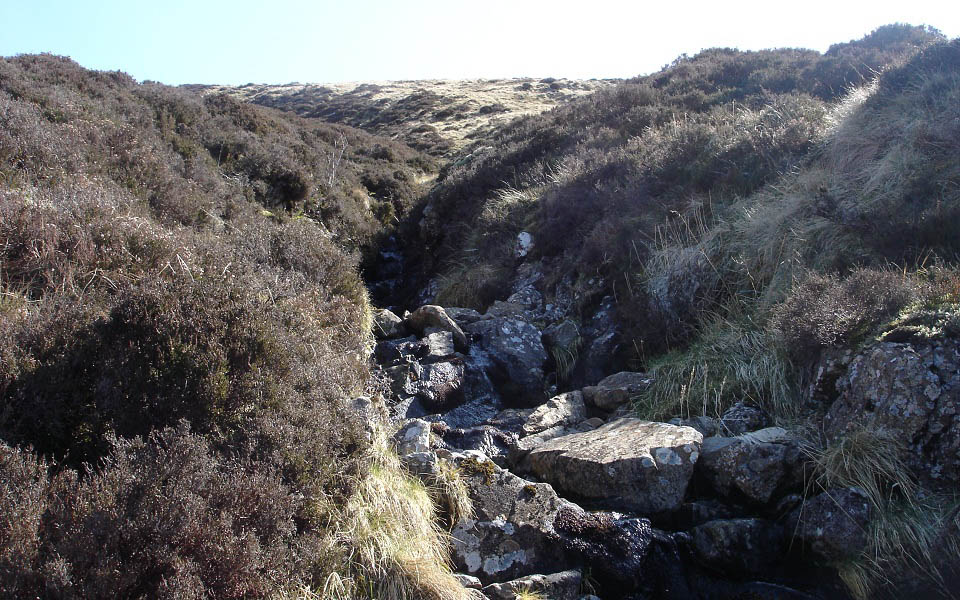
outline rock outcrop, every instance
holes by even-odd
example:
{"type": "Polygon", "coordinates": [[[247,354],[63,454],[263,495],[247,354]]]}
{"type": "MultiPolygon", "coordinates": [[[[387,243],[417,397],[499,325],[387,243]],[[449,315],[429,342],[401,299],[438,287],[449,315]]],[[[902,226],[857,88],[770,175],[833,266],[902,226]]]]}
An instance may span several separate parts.
{"type": "Polygon", "coordinates": [[[634,511],[646,515],[656,515],[676,511],[681,505],[700,453],[702,435],[692,428],[680,427],[633,418],[621,418],[590,431],[563,436],[547,441],[532,451],[523,462],[523,467],[564,492],[587,501],[603,500],[606,506],[634,511]]]}

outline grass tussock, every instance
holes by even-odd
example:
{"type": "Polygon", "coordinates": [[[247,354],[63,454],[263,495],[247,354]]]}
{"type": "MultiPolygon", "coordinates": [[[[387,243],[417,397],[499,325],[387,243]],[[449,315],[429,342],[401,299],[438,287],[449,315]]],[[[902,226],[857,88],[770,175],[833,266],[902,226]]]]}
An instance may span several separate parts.
{"type": "MultiPolygon", "coordinates": [[[[475,591],[464,588],[453,576],[448,566],[447,541],[444,532],[439,528],[436,507],[430,490],[403,470],[397,457],[382,439],[374,443],[368,475],[358,483],[356,493],[341,511],[335,536],[344,570],[336,579],[337,592],[330,597],[401,600],[425,598],[437,600],[463,600],[479,598],[475,591]]],[[[472,512],[461,489],[445,494],[451,501],[447,508],[452,514],[472,512]]],[[[452,473],[443,479],[455,487],[456,475],[452,473]]]]}
{"type": "Polygon", "coordinates": [[[925,493],[912,477],[905,459],[908,449],[898,436],[879,428],[862,428],[811,451],[814,467],[811,483],[816,491],[850,487],[856,487],[864,491],[871,505],[872,515],[867,534],[868,545],[861,555],[838,566],[840,576],[853,595],[858,598],[871,598],[884,588],[891,588],[900,582],[903,572],[913,573],[947,598],[952,597],[941,568],[952,557],[960,556],[960,542],[951,532],[958,526],[955,521],[960,498],[925,493]]]}

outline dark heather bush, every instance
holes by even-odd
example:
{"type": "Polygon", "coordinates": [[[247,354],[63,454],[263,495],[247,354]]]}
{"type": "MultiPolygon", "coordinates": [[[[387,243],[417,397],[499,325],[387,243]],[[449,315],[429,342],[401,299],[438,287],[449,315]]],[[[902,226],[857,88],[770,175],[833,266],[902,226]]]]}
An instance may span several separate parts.
{"type": "Polygon", "coordinates": [[[154,84],[137,84],[124,74],[90,72],[63,58],[43,55],[0,60],[0,503],[0,589],[19,597],[267,597],[290,585],[323,583],[330,558],[316,547],[365,470],[366,438],[343,402],[368,387],[369,303],[357,270],[361,254],[389,223],[372,193],[383,194],[396,214],[403,214],[419,192],[416,183],[433,162],[405,146],[345,127],[305,121],[268,109],[154,84]]]}
{"type": "Polygon", "coordinates": [[[801,362],[807,362],[816,357],[820,349],[843,345],[856,339],[895,315],[909,303],[929,293],[926,285],[915,277],[892,271],[862,269],[843,277],[812,273],[791,291],[786,300],[774,308],[771,315],[771,326],[781,337],[793,356],[801,362]]]}

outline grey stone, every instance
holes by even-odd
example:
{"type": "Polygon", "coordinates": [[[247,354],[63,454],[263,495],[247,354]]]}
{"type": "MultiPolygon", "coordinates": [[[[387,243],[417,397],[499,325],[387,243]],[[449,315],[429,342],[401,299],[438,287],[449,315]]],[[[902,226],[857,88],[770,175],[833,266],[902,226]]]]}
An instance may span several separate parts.
{"type": "Polygon", "coordinates": [[[868,541],[868,527],[872,512],[870,502],[865,492],[858,488],[840,488],[826,491],[805,502],[791,514],[790,522],[795,524],[794,535],[819,557],[828,560],[841,560],[857,556],[866,546],[868,541]]]}
{"type": "Polygon", "coordinates": [[[414,331],[422,334],[426,328],[435,328],[452,332],[455,346],[458,351],[466,353],[469,349],[469,341],[460,326],[446,313],[442,307],[434,305],[423,305],[406,318],[405,322],[408,327],[414,331]]]}
{"type": "Polygon", "coordinates": [[[482,588],[482,584],[478,578],[465,574],[455,573],[453,575],[464,588],[471,589],[476,589],[478,590],[482,588]]]}
{"type": "Polygon", "coordinates": [[[447,361],[422,365],[413,363],[411,370],[415,377],[405,385],[405,391],[421,400],[426,408],[434,412],[451,408],[463,400],[463,392],[462,388],[465,371],[463,360],[447,361]]]}
{"type": "Polygon", "coordinates": [[[533,410],[521,428],[524,435],[537,434],[558,426],[571,427],[586,419],[586,408],[581,391],[573,391],[553,397],[549,401],[533,410]]]}
{"type": "Polygon", "coordinates": [[[847,371],[836,383],[841,396],[832,404],[824,420],[827,436],[838,438],[847,432],[861,428],[876,430],[883,429],[905,442],[911,450],[907,457],[909,466],[927,485],[953,488],[960,480],[960,339],[940,333],[925,341],[906,343],[881,342],[869,346],[852,360],[847,371]]]}
{"type": "Polygon", "coordinates": [[[469,325],[467,330],[481,337],[478,342],[491,361],[491,368],[489,374],[506,400],[516,405],[536,406],[544,402],[544,375],[543,366],[547,359],[546,351],[542,345],[540,331],[534,326],[524,321],[511,318],[494,318],[469,325]]]}
{"type": "Polygon", "coordinates": [[[393,443],[396,450],[397,454],[401,456],[414,453],[423,452],[429,452],[431,448],[430,438],[431,432],[431,424],[424,420],[418,419],[407,419],[393,436],[393,443]]]}
{"type": "Polygon", "coordinates": [[[748,405],[741,401],[736,404],[725,411],[720,417],[719,430],[720,434],[725,435],[737,435],[762,428],[766,422],[766,418],[762,411],[755,407],[748,405]]]}
{"type": "Polygon", "coordinates": [[[582,577],[579,570],[567,570],[562,572],[545,575],[540,574],[530,575],[507,582],[492,584],[483,588],[483,593],[492,600],[517,600],[524,597],[517,592],[524,592],[538,594],[551,600],[578,600],[582,577]]]}
{"type": "Polygon", "coordinates": [[[480,453],[467,453],[456,458],[456,463],[473,503],[474,517],[461,519],[452,529],[452,558],[457,570],[477,577],[486,584],[509,581],[528,574],[572,567],[575,561],[558,542],[554,521],[563,506],[578,514],[583,510],[559,497],[549,485],[527,481],[499,467],[480,453]]]}
{"type": "Polygon", "coordinates": [[[751,502],[761,504],[768,503],[778,489],[795,482],[791,476],[799,471],[801,456],[796,440],[781,428],[768,428],[751,433],[747,433],[737,437],[709,437],[704,440],[697,470],[721,497],[736,499],[741,496],[751,502]]]}
{"type": "Polygon", "coordinates": [[[450,317],[462,328],[469,324],[473,323],[482,319],[483,317],[479,312],[473,309],[454,307],[445,307],[444,309],[448,316],[450,317]]]}
{"type": "Polygon", "coordinates": [[[588,403],[602,410],[609,412],[619,407],[641,392],[652,383],[652,378],[645,373],[633,372],[620,372],[604,378],[595,386],[584,388],[583,393],[588,403]]]}
{"type": "Polygon", "coordinates": [[[388,309],[382,309],[374,312],[373,319],[373,333],[379,339],[389,339],[403,336],[405,332],[402,319],[388,309]]]}
{"type": "Polygon", "coordinates": [[[455,350],[453,338],[453,334],[449,331],[441,330],[428,333],[421,341],[426,348],[426,351],[421,359],[425,362],[433,362],[447,359],[451,357],[455,354],[455,350]]]}
{"type": "Polygon", "coordinates": [[[523,462],[523,467],[563,491],[610,506],[652,515],[675,511],[680,507],[699,455],[702,435],[692,428],[680,427],[633,418],[622,418],[610,422],[594,430],[555,438],[546,442],[530,452],[523,462]]]}
{"type": "Polygon", "coordinates": [[[572,352],[578,348],[581,342],[580,330],[573,321],[568,319],[545,328],[543,332],[543,341],[549,347],[563,349],[572,352]]]}

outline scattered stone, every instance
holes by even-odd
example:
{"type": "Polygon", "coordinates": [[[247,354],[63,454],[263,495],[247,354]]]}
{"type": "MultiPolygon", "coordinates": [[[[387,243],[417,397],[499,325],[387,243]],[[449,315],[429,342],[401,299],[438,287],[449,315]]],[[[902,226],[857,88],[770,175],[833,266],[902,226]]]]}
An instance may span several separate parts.
{"type": "Polygon", "coordinates": [[[794,536],[819,557],[826,560],[841,560],[857,556],[866,546],[871,510],[870,502],[865,492],[859,488],[842,488],[827,491],[805,502],[791,514],[790,522],[796,523],[794,536]]]}
{"type": "Polygon", "coordinates": [[[766,423],[766,418],[762,411],[758,408],[748,405],[741,401],[737,403],[725,411],[720,417],[719,430],[721,435],[737,435],[762,428],[766,423]]]}
{"type": "Polygon", "coordinates": [[[516,579],[508,582],[491,584],[483,588],[483,593],[491,600],[520,600],[526,597],[521,592],[536,594],[551,600],[578,600],[580,596],[579,592],[582,580],[582,576],[579,570],[569,570],[548,575],[535,574],[516,579]]]}
{"type": "Polygon", "coordinates": [[[647,516],[673,512],[680,507],[699,455],[702,435],[692,428],[680,427],[633,418],[621,418],[590,431],[554,438],[534,449],[523,461],[523,467],[563,491],[610,507],[636,511],[647,516]]]}
{"type": "Polygon", "coordinates": [[[534,409],[522,426],[523,435],[534,435],[558,426],[571,427],[586,419],[586,408],[581,391],[573,391],[553,397],[546,403],[534,409]]]}
{"type": "Polygon", "coordinates": [[[738,495],[753,503],[766,504],[777,490],[793,482],[791,476],[799,472],[799,466],[802,459],[797,441],[782,428],[773,427],[734,437],[709,437],[704,440],[697,470],[721,497],[736,499],[738,495]]]}
{"type": "Polygon", "coordinates": [[[373,319],[373,333],[379,339],[390,339],[400,337],[405,334],[405,330],[402,319],[388,309],[382,309],[374,312],[373,319]]]}
{"type": "Polygon", "coordinates": [[[760,575],[783,558],[785,544],[785,539],[782,527],[773,522],[762,519],[731,519],[729,520],[714,520],[694,528],[691,533],[695,557],[705,566],[728,575],[743,577],[760,575]]]}
{"type": "Polygon", "coordinates": [[[452,332],[455,346],[458,351],[466,353],[469,349],[469,341],[461,328],[445,311],[442,307],[434,305],[423,305],[407,317],[406,324],[411,330],[422,334],[426,328],[435,328],[452,332]]]}
{"type": "Polygon", "coordinates": [[[470,332],[481,337],[478,343],[490,359],[492,368],[489,373],[494,383],[508,402],[521,405],[534,406],[541,404],[544,400],[544,375],[543,366],[547,359],[546,351],[542,345],[540,331],[534,326],[524,321],[511,318],[494,318],[477,322],[467,327],[470,332]]]}
{"type": "Polygon", "coordinates": [[[634,372],[620,372],[602,379],[596,386],[584,388],[583,393],[588,403],[604,411],[611,412],[629,401],[631,397],[638,394],[652,382],[650,376],[644,373],[634,372]]]}

